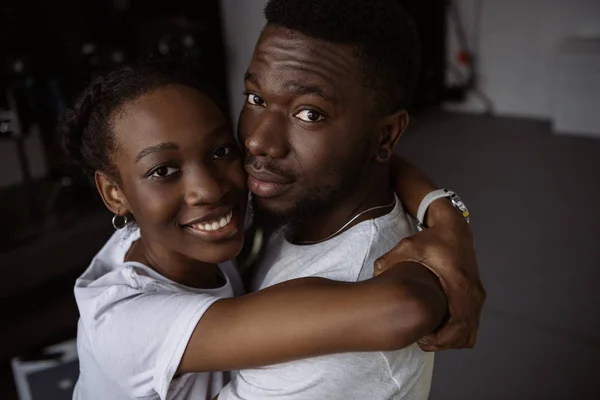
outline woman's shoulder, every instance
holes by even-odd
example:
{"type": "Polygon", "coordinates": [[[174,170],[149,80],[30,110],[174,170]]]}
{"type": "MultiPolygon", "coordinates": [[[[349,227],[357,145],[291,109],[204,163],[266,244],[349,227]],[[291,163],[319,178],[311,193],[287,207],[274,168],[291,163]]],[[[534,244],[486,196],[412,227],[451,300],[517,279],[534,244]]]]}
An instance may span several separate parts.
{"type": "Polygon", "coordinates": [[[139,238],[139,231],[135,230],[121,230],[114,233],[107,241],[100,251],[95,255],[90,264],[76,282],[75,289],[89,286],[108,275],[114,278],[124,278],[128,275],[122,275],[127,266],[125,259],[126,254],[133,242],[139,238]]]}

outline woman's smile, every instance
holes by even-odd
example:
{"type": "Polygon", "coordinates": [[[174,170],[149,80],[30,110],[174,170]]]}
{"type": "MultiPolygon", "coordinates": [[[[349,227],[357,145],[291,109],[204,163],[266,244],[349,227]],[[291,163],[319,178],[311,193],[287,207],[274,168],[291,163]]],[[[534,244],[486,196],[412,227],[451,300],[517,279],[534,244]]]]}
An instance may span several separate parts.
{"type": "Polygon", "coordinates": [[[238,221],[241,216],[240,206],[238,206],[212,218],[203,218],[198,221],[183,225],[184,231],[188,233],[196,236],[206,241],[215,242],[231,238],[237,234],[239,230],[238,225],[238,221]]]}

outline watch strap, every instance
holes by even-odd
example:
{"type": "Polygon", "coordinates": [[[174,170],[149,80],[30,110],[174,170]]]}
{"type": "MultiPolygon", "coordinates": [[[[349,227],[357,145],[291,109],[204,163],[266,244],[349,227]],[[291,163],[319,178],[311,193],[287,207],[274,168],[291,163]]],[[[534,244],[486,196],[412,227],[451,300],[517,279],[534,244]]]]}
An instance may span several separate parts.
{"type": "Polygon", "coordinates": [[[426,228],[425,223],[425,216],[428,209],[431,204],[435,201],[439,199],[452,197],[455,193],[445,189],[439,189],[431,192],[425,196],[420,205],[418,209],[417,216],[417,226],[420,232],[426,228]]]}

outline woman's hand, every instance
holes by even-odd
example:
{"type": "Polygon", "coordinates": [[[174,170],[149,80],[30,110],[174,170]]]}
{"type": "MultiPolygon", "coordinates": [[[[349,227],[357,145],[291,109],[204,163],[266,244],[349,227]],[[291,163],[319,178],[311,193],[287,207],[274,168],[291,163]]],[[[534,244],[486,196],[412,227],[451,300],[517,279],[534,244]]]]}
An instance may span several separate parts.
{"type": "Polygon", "coordinates": [[[418,344],[425,351],[438,351],[452,349],[473,348],[476,342],[481,312],[486,299],[486,294],[480,279],[473,243],[473,235],[467,222],[453,207],[447,199],[440,199],[431,204],[428,212],[426,224],[429,228],[403,240],[392,250],[375,262],[375,275],[379,274],[402,261],[415,261],[425,266],[438,276],[448,300],[449,308],[449,319],[440,329],[420,340],[418,344]]]}

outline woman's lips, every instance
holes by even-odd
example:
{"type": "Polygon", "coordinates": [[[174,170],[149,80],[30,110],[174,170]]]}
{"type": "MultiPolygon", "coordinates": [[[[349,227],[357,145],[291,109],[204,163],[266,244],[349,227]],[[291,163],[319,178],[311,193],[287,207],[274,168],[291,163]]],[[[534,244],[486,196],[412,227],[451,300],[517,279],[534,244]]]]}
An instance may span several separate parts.
{"type": "Polygon", "coordinates": [[[231,209],[219,218],[211,221],[201,222],[196,224],[188,225],[191,227],[200,231],[217,231],[221,229],[226,227],[227,225],[231,223],[233,215],[233,209],[231,209]]]}
{"type": "Polygon", "coordinates": [[[227,239],[237,234],[239,230],[238,226],[239,212],[238,208],[236,207],[217,220],[209,221],[202,223],[187,225],[184,228],[186,231],[205,240],[216,241],[227,239]]]}

